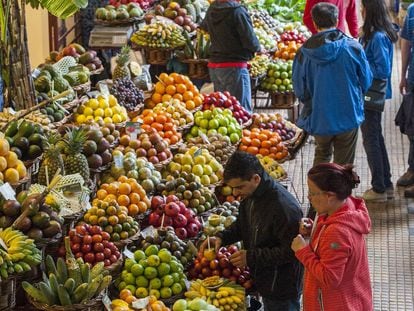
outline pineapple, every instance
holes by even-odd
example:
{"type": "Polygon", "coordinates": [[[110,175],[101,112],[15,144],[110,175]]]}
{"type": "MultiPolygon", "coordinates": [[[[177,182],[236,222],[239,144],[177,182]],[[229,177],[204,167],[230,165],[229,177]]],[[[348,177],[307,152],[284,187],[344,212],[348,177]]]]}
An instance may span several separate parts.
{"type": "Polygon", "coordinates": [[[59,134],[54,132],[50,132],[47,136],[46,140],[44,143],[44,147],[45,151],[41,165],[39,169],[38,179],[38,183],[43,185],[47,185],[46,172],[46,166],[47,168],[48,180],[50,182],[58,169],[60,169],[60,174],[64,176],[64,164],[61,153],[61,148],[59,144],[61,138],[59,134]]]}
{"type": "Polygon", "coordinates": [[[128,46],[124,46],[121,50],[121,51],[116,61],[117,64],[113,72],[113,73],[112,77],[114,81],[116,79],[129,78],[131,77],[130,68],[129,70],[128,65],[130,61],[130,54],[129,56],[130,51],[130,47],[128,46]]]}
{"type": "Polygon", "coordinates": [[[80,128],[74,128],[72,129],[68,129],[66,133],[66,138],[65,142],[67,146],[67,155],[64,161],[64,165],[66,174],[72,174],[79,173],[83,178],[85,182],[89,182],[90,175],[88,162],[86,156],[82,152],[84,143],[87,139],[87,130],[80,128]]]}

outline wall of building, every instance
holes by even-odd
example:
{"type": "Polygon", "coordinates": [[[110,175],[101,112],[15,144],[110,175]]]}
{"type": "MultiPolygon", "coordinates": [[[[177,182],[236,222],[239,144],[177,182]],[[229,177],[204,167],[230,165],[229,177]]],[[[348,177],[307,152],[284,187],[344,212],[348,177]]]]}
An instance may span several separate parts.
{"type": "Polygon", "coordinates": [[[49,53],[48,23],[48,12],[43,9],[33,9],[28,5],[26,8],[26,17],[27,29],[28,43],[30,63],[32,68],[36,67],[38,64],[43,63],[45,58],[49,53]]]}

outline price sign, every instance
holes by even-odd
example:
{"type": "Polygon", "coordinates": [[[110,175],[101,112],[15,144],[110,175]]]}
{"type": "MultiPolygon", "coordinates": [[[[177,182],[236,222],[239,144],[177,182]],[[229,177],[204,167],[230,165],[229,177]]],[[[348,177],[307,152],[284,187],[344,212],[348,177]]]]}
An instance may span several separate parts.
{"type": "Polygon", "coordinates": [[[141,309],[146,308],[149,303],[149,297],[144,298],[140,299],[139,299],[133,302],[132,303],[132,307],[135,309],[141,309]]]}
{"type": "Polygon", "coordinates": [[[123,252],[124,256],[131,259],[134,258],[134,254],[127,248],[125,248],[123,252]]]}
{"type": "Polygon", "coordinates": [[[16,200],[15,195],[16,194],[14,190],[10,185],[9,183],[6,183],[1,186],[0,187],[0,193],[6,201],[7,200],[16,200]]]}
{"type": "Polygon", "coordinates": [[[149,236],[153,237],[157,235],[157,230],[152,226],[150,226],[141,231],[141,235],[142,235],[144,239],[148,236],[149,236]]]}
{"type": "Polygon", "coordinates": [[[136,140],[138,136],[138,135],[141,131],[141,124],[143,123],[137,122],[126,122],[126,126],[125,127],[126,133],[130,136],[132,140],[136,140]]]}
{"type": "Polygon", "coordinates": [[[105,294],[102,299],[102,303],[104,304],[106,310],[108,311],[112,311],[111,304],[111,300],[107,294],[105,294]]]}
{"type": "Polygon", "coordinates": [[[115,155],[113,158],[114,163],[115,167],[122,168],[123,166],[123,155],[115,155]]]}

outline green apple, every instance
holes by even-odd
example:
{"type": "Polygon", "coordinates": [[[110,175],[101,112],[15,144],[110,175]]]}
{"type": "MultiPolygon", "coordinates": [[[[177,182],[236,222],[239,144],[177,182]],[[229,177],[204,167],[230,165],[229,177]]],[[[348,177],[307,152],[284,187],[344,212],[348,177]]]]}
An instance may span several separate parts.
{"type": "Polygon", "coordinates": [[[148,287],[149,283],[148,279],[145,276],[141,275],[136,278],[135,283],[137,287],[146,287],[144,288],[148,287]]]}
{"type": "Polygon", "coordinates": [[[138,298],[144,298],[148,296],[148,292],[147,288],[142,287],[138,287],[135,292],[135,296],[138,298]]]}
{"type": "Polygon", "coordinates": [[[161,280],[158,278],[153,278],[155,279],[151,279],[149,283],[149,287],[152,289],[160,289],[162,284],[161,280]]]}
{"type": "Polygon", "coordinates": [[[218,128],[218,133],[222,135],[227,135],[228,129],[227,131],[227,127],[222,126],[218,128]]]}
{"type": "Polygon", "coordinates": [[[173,306],[172,310],[175,311],[185,311],[187,308],[187,301],[184,299],[180,299],[176,301],[173,306]]]}
{"type": "Polygon", "coordinates": [[[170,287],[165,287],[161,288],[160,292],[160,296],[162,299],[166,299],[171,297],[172,295],[172,291],[170,287]]]}

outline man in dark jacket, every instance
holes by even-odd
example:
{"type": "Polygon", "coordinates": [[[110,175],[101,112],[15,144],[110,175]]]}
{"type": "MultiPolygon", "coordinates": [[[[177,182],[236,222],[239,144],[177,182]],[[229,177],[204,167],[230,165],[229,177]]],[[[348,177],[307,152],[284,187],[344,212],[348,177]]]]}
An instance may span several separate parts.
{"type": "Polygon", "coordinates": [[[254,32],[251,19],[246,9],[238,1],[232,0],[217,0],[211,4],[199,28],[206,30],[210,35],[211,45],[209,50],[210,54],[208,67],[211,81],[213,82],[215,91],[228,91],[238,99],[242,106],[252,113],[250,79],[247,67],[247,61],[253,58],[255,52],[260,51],[260,44],[254,32]]]}
{"type": "MultiPolygon", "coordinates": [[[[256,157],[246,152],[238,151],[229,159],[224,172],[224,181],[233,188],[234,195],[241,196],[243,200],[240,205],[239,216],[230,228],[210,238],[210,244],[218,250],[220,246],[242,241],[244,249],[232,254],[231,263],[238,267],[249,266],[256,288],[263,299],[265,311],[300,311],[299,300],[302,288],[303,267],[296,259],[293,252],[290,248],[290,239],[295,237],[298,233],[302,212],[296,199],[281,185],[267,174],[256,157]]],[[[204,251],[208,244],[206,239],[201,246],[201,251],[204,251]]]]}

